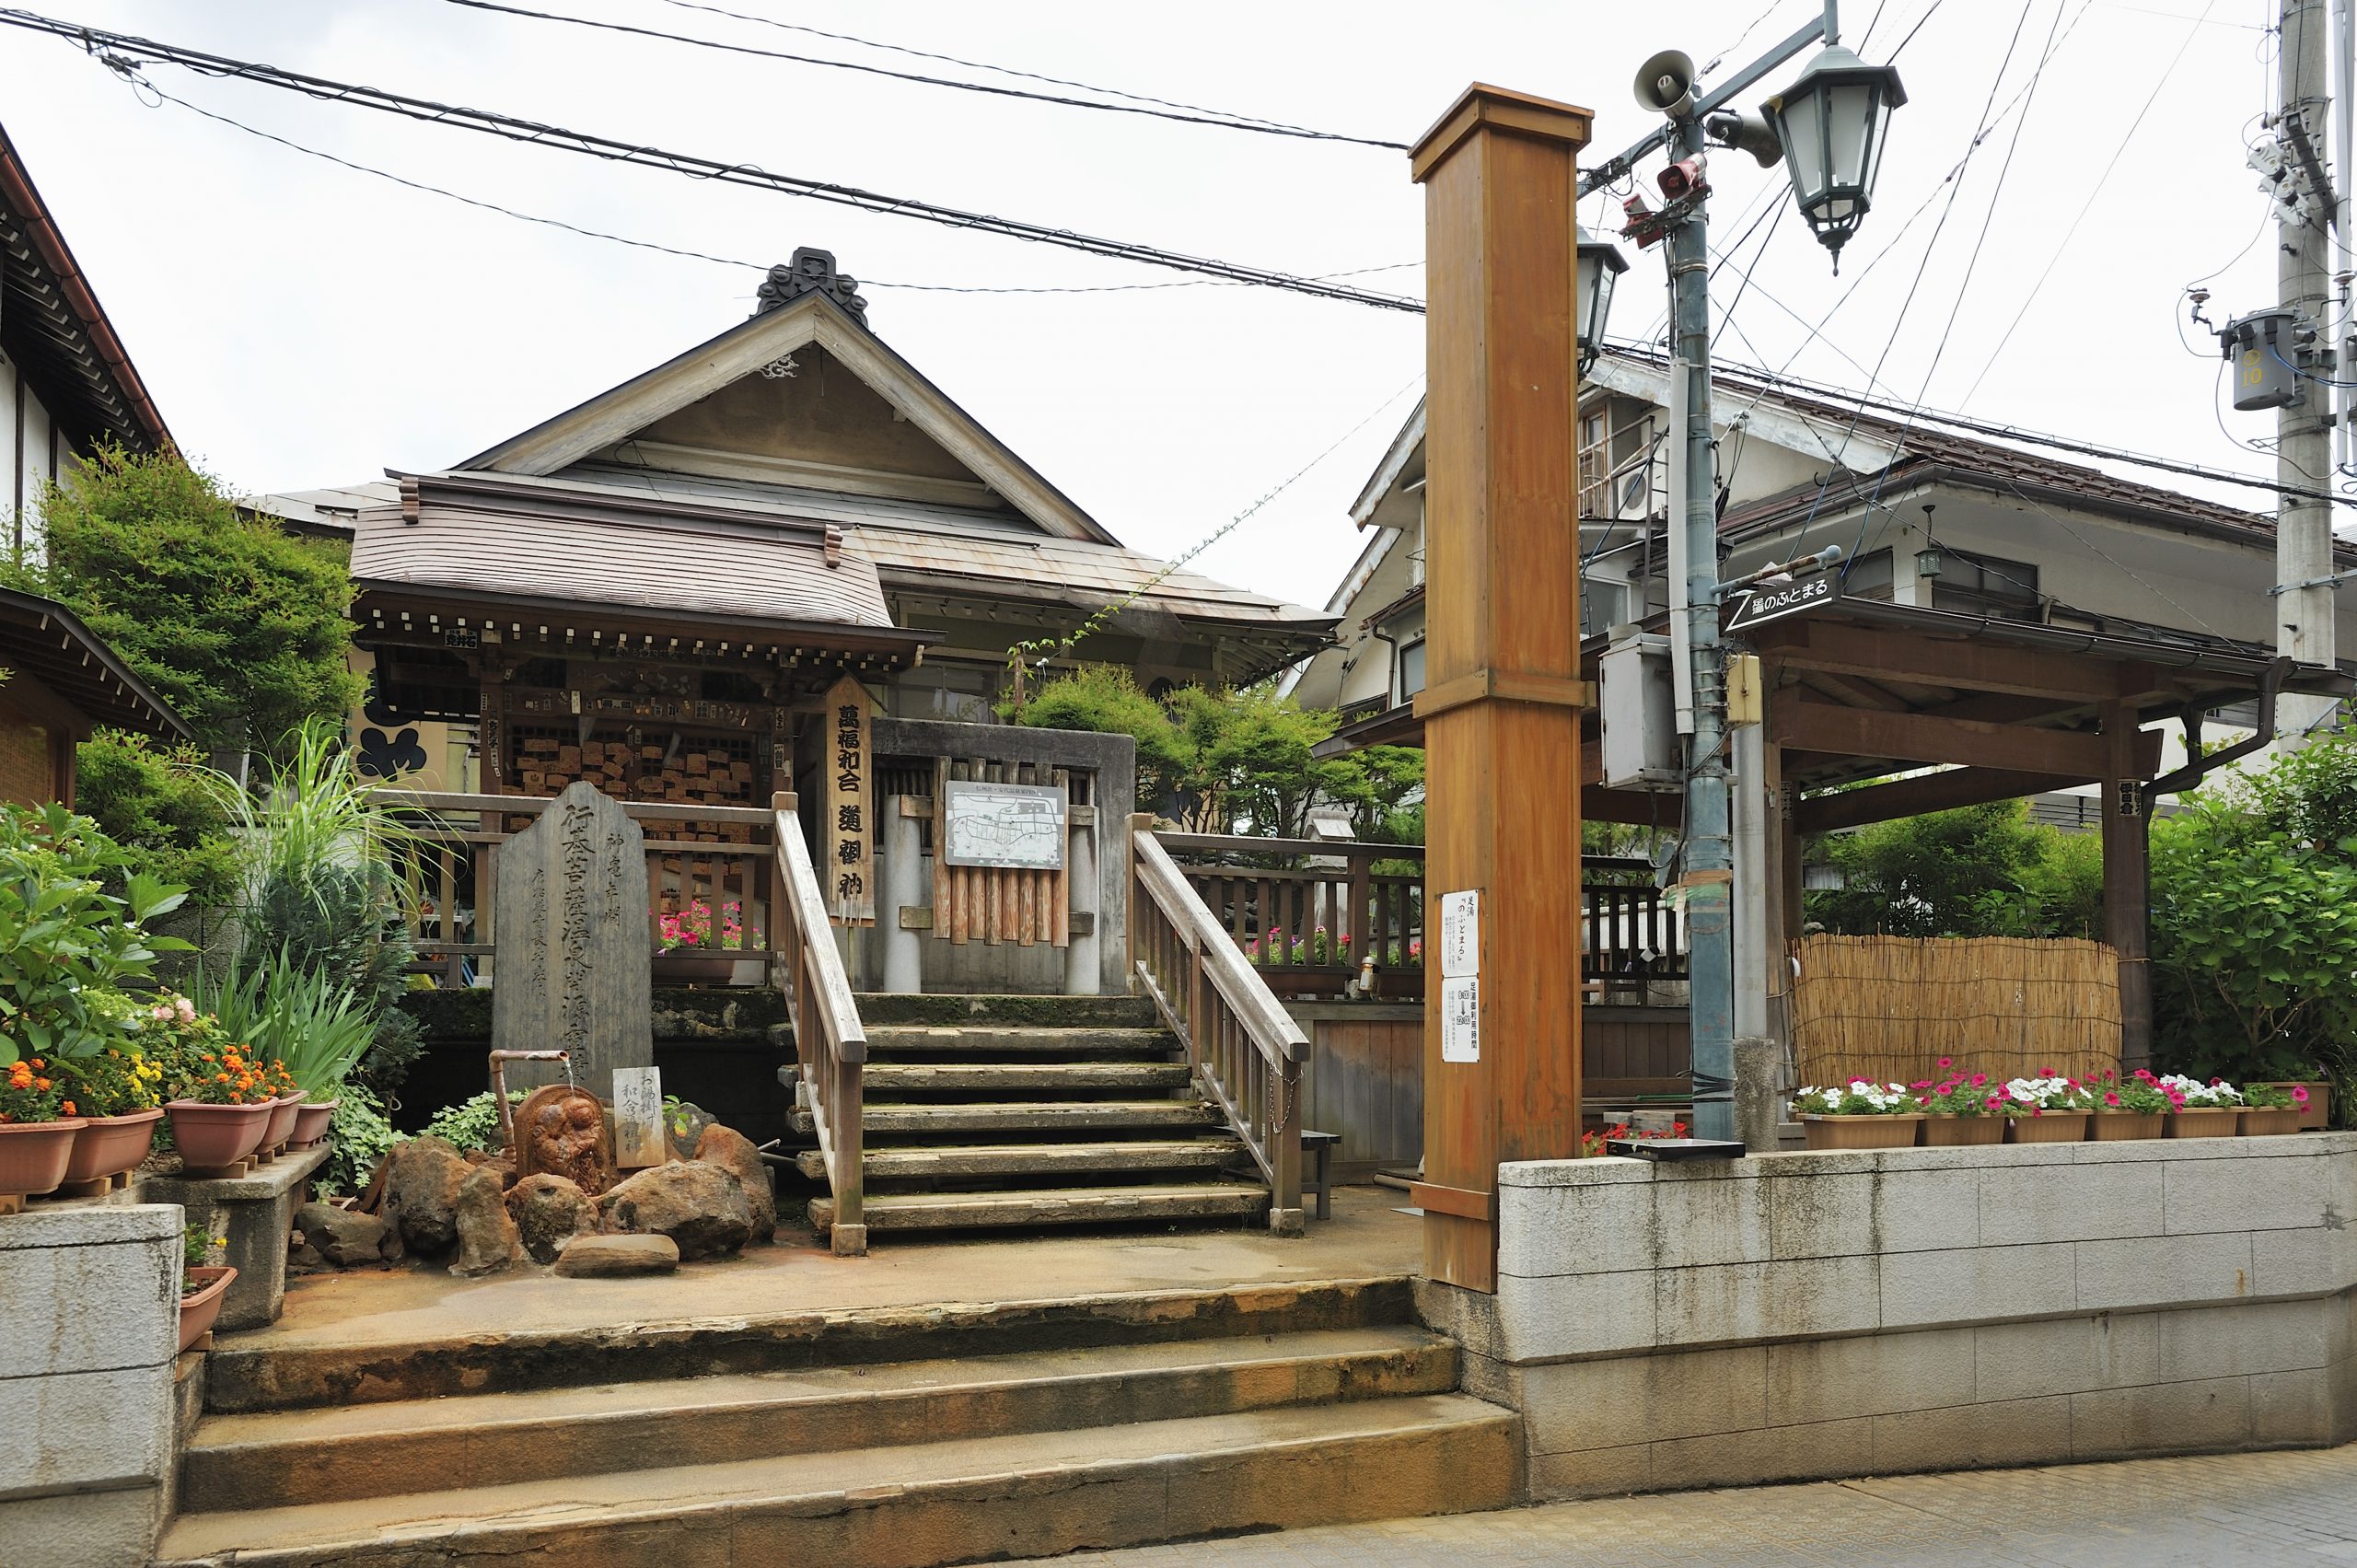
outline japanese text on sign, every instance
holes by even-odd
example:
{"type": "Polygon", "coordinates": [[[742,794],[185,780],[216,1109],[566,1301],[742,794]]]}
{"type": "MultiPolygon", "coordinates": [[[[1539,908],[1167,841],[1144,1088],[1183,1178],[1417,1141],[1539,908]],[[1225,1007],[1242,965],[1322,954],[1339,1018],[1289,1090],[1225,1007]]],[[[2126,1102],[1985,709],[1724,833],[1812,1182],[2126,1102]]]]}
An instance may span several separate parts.
{"type": "Polygon", "coordinates": [[[825,801],[819,821],[818,868],[831,918],[844,923],[871,922],[875,914],[874,875],[869,803],[870,722],[867,694],[856,679],[846,676],[830,688],[824,702],[825,753],[822,772],[828,782],[825,801]]]}

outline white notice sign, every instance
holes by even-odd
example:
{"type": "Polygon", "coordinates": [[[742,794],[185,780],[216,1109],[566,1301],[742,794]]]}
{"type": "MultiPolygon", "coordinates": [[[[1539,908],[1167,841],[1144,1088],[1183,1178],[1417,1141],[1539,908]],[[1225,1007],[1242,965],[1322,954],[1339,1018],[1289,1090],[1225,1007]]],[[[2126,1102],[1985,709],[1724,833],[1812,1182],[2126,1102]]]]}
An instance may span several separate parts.
{"type": "Polygon", "coordinates": [[[945,812],[946,865],[1055,871],[1063,866],[1066,829],[1066,794],[1061,787],[957,781],[947,782],[945,812]]]}
{"type": "Polygon", "coordinates": [[[1478,979],[1442,979],[1441,985],[1442,1033],[1441,1054],[1445,1063],[1475,1063],[1479,1061],[1479,1015],[1478,979]]]}
{"type": "Polygon", "coordinates": [[[1441,974],[1444,979],[1471,978],[1478,975],[1480,964],[1479,890],[1469,889],[1441,894],[1440,902],[1440,923],[1441,974]]]}
{"type": "Polygon", "coordinates": [[[669,1158],[658,1067],[641,1068],[617,1068],[613,1071],[614,1139],[615,1166],[622,1169],[636,1169],[664,1164],[669,1158]]]}

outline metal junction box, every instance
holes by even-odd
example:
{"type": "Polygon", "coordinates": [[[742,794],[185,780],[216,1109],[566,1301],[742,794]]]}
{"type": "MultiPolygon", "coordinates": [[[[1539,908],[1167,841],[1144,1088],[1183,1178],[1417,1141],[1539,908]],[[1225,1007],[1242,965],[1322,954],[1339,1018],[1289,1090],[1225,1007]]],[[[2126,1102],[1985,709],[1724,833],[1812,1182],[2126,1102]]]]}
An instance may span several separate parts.
{"type": "Polygon", "coordinates": [[[1608,645],[1600,661],[1601,774],[1605,786],[1626,789],[1675,790],[1681,786],[1670,641],[1662,635],[1631,634],[1608,645]]]}
{"type": "Polygon", "coordinates": [[[2295,310],[2275,308],[2234,319],[2219,332],[2223,355],[2232,367],[2233,407],[2237,411],[2249,412],[2299,405],[2304,394],[2299,374],[2309,354],[2301,342],[2295,310]]]}

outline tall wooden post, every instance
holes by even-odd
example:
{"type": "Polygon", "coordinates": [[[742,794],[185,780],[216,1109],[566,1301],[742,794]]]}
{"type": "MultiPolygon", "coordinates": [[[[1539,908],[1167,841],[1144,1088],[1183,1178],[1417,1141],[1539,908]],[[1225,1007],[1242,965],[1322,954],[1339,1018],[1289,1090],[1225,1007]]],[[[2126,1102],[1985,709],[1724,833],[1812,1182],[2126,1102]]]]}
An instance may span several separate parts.
{"type": "Polygon", "coordinates": [[[2121,1031],[2121,1068],[2125,1074],[2151,1066],[2153,1008],[2149,952],[2148,818],[2142,797],[2147,782],[2139,755],[2137,714],[2127,702],[2105,704],[2099,717],[2108,757],[2101,788],[2104,927],[2106,939],[2118,955],[2121,1031]]]}
{"type": "Polygon", "coordinates": [[[1496,1172],[1500,1162],[1575,1156],[1580,1139],[1580,712],[1587,694],[1579,680],[1575,154],[1589,139],[1590,111],[1476,84],[1412,150],[1411,169],[1427,200],[1427,688],[1415,703],[1425,723],[1427,795],[1424,1179],[1415,1191],[1424,1213],[1425,1273],[1434,1280],[1487,1292],[1496,1289],[1496,1172]],[[1479,893],[1475,991],[1443,972],[1447,894],[1479,893]],[[1447,1008],[1470,1002],[1478,1031],[1446,1026],[1447,1008]]]}

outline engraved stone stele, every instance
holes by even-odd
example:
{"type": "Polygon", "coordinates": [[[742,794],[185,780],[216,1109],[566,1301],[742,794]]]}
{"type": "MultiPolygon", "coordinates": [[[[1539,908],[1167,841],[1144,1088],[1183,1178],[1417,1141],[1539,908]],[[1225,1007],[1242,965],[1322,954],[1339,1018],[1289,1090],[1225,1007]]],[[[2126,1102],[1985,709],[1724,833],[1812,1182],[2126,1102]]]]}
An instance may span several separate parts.
{"type": "Polygon", "coordinates": [[[536,1175],[552,1175],[565,1178],[592,1198],[606,1191],[614,1171],[606,1118],[597,1098],[583,1088],[557,1084],[532,1092],[515,1112],[516,1162],[519,1184],[536,1175]]]}
{"type": "MultiPolygon", "coordinates": [[[[649,894],[643,833],[619,803],[585,781],[567,786],[531,828],[501,844],[497,858],[494,938],[499,947],[493,984],[493,1044],[498,1050],[568,1050],[572,1079],[601,1099],[610,1099],[612,1069],[652,1065],[649,894]]],[[[508,1071],[519,1087],[566,1080],[565,1063],[516,1063],[508,1071]]]]}

